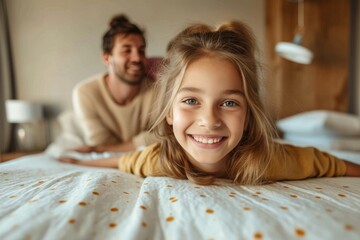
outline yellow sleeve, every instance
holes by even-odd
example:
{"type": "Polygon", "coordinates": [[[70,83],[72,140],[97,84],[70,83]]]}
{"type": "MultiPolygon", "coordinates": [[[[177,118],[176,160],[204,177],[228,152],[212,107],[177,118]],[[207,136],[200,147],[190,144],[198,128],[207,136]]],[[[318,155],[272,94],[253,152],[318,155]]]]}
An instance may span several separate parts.
{"type": "Polygon", "coordinates": [[[118,166],[119,170],[133,174],[141,177],[152,176],[166,176],[162,172],[160,167],[159,156],[160,144],[153,144],[141,151],[137,151],[131,152],[121,157],[118,162],[118,166]]]}
{"type": "Polygon", "coordinates": [[[312,147],[298,147],[290,145],[283,145],[283,151],[279,150],[273,155],[268,169],[265,175],[269,180],[296,180],[315,177],[328,177],[341,176],[345,175],[346,170],[346,166],[343,160],[337,158],[329,154],[312,147]]]}

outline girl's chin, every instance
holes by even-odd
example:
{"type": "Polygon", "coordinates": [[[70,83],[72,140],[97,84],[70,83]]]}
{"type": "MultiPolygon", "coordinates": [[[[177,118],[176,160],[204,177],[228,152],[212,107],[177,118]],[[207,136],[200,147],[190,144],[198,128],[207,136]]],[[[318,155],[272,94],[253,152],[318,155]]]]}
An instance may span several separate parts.
{"type": "Polygon", "coordinates": [[[196,156],[191,156],[192,161],[191,159],[192,164],[201,169],[204,171],[211,173],[212,172],[218,172],[219,168],[221,162],[224,157],[220,156],[217,158],[213,155],[209,155],[211,156],[200,156],[202,157],[196,156]]]}

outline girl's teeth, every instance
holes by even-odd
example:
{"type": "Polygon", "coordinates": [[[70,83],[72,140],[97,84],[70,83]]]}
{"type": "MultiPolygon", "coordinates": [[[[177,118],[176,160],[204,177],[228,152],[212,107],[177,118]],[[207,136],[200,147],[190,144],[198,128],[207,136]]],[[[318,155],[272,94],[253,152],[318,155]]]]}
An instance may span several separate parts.
{"type": "Polygon", "coordinates": [[[194,140],[201,143],[210,144],[216,143],[220,142],[222,138],[207,138],[195,136],[193,136],[194,140]]]}

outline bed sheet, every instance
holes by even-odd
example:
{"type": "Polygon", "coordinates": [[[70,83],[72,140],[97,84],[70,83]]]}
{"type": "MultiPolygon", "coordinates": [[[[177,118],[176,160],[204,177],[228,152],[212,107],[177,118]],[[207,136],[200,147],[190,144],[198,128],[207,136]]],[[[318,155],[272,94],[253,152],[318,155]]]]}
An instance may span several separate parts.
{"type": "Polygon", "coordinates": [[[327,178],[279,182],[261,186],[238,186],[224,180],[218,180],[216,186],[202,186],[196,185],[187,180],[177,180],[165,177],[149,177],[144,179],[113,169],[83,167],[61,163],[46,154],[40,154],[21,158],[0,164],[1,193],[0,198],[0,239],[112,239],[351,239],[360,239],[360,178],[327,178]]]}

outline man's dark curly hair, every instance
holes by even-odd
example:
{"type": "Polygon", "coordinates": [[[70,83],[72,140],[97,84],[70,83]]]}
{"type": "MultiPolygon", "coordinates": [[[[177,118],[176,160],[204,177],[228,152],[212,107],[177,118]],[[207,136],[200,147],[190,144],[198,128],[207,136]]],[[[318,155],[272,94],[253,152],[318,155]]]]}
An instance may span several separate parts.
{"type": "Polygon", "coordinates": [[[110,54],[112,50],[114,45],[115,37],[120,34],[127,35],[132,34],[136,34],[141,36],[144,42],[145,43],[146,43],[144,35],[144,31],[141,29],[135,24],[129,21],[129,19],[123,14],[119,15],[117,15],[112,18],[109,24],[109,28],[105,33],[103,36],[103,41],[102,45],[103,53],[107,53],[110,54]]]}

